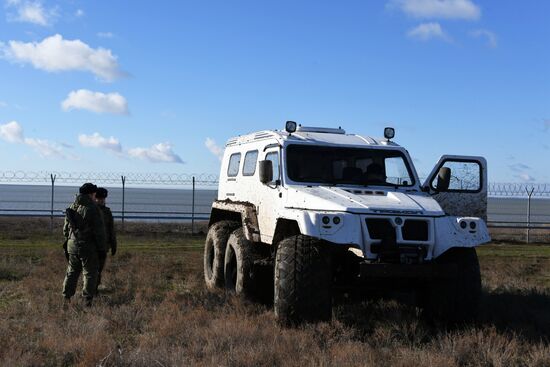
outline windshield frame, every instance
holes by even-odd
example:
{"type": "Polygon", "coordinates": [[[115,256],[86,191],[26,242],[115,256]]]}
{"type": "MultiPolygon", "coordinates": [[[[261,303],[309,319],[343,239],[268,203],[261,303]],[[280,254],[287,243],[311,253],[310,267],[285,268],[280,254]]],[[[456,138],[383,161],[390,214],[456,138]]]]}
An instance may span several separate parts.
{"type": "Polygon", "coordinates": [[[285,163],[282,168],[285,181],[289,184],[308,186],[342,186],[365,187],[378,187],[408,189],[406,190],[417,189],[418,183],[418,178],[412,161],[407,151],[403,148],[399,146],[357,146],[320,144],[310,144],[292,143],[284,146],[284,155],[280,161],[285,163]],[[337,149],[366,150],[381,150],[394,152],[395,156],[401,157],[410,178],[410,183],[407,185],[388,183],[364,184],[341,182],[323,182],[294,180],[289,174],[288,170],[290,157],[287,150],[296,146],[303,147],[337,149]]]}

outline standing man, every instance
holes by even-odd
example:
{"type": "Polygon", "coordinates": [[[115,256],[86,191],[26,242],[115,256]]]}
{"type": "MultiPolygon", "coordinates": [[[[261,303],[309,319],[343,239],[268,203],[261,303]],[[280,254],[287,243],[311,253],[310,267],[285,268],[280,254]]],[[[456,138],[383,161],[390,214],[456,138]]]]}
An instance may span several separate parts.
{"type": "Polygon", "coordinates": [[[66,211],[63,233],[67,240],[67,250],[69,258],[67,271],[63,285],[64,307],[66,307],[75,293],[78,280],[81,272],[83,273],[83,285],[82,296],[84,297],[86,306],[91,306],[93,297],[95,295],[99,264],[98,252],[105,251],[106,245],[105,229],[100,210],[95,202],[95,195],[98,187],[91,183],[86,183],[81,186],[74,202],[66,211]]]}
{"type": "Polygon", "coordinates": [[[104,223],[105,227],[106,237],[106,246],[105,251],[99,253],[99,263],[98,278],[96,290],[98,289],[101,282],[102,271],[104,268],[108,251],[110,250],[113,257],[116,253],[117,249],[117,242],[115,230],[114,225],[114,221],[112,213],[109,207],[106,206],[106,199],[108,195],[108,190],[104,188],[98,188],[96,195],[96,202],[101,210],[104,223]]]}

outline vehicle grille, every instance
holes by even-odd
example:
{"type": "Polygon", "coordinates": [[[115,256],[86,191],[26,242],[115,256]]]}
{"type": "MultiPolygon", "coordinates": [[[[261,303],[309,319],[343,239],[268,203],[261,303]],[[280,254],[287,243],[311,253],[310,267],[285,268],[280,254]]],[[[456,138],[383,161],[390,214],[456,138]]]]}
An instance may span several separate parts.
{"type": "Polygon", "coordinates": [[[427,221],[421,220],[417,220],[409,219],[405,221],[402,227],[402,234],[403,240],[412,241],[428,241],[428,230],[429,226],[427,221]]]}
{"type": "Polygon", "coordinates": [[[366,222],[369,234],[371,239],[380,240],[387,238],[395,238],[395,229],[392,225],[389,219],[375,218],[367,218],[366,222]]]}

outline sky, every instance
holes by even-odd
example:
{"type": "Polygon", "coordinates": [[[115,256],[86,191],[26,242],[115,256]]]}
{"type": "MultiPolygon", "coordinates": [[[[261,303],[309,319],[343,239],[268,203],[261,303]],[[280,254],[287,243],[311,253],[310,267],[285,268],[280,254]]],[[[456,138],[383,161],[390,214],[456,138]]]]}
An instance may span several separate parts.
{"type": "Polygon", "coordinates": [[[1,171],[41,171],[218,173],[225,140],[233,136],[266,129],[281,129],[289,119],[307,126],[339,127],[357,135],[382,136],[385,125],[396,128],[396,142],[408,149],[421,176],[427,175],[442,154],[479,155],[488,159],[490,182],[550,182],[550,2],[537,0],[507,1],[455,0],[301,1],[99,1],[0,0],[0,147],[1,171]]]}

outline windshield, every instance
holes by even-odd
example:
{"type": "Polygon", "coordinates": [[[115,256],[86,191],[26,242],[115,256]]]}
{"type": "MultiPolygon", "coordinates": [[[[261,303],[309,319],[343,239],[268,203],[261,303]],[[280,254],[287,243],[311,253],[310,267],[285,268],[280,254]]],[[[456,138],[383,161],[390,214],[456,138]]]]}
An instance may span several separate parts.
{"type": "Polygon", "coordinates": [[[299,182],[326,184],[376,185],[395,186],[414,186],[414,180],[407,160],[401,151],[384,149],[335,147],[322,146],[290,145],[286,152],[286,159],[288,176],[292,181],[299,182]]]}

